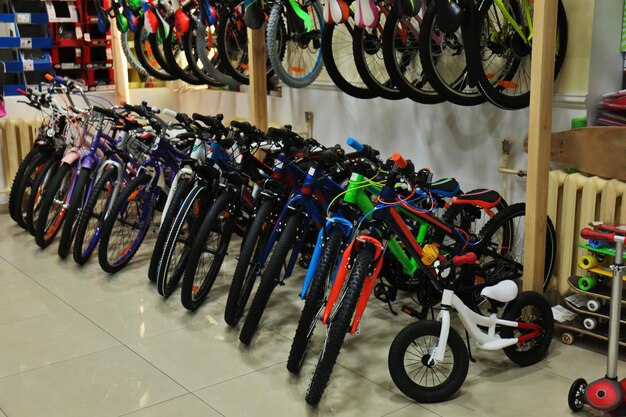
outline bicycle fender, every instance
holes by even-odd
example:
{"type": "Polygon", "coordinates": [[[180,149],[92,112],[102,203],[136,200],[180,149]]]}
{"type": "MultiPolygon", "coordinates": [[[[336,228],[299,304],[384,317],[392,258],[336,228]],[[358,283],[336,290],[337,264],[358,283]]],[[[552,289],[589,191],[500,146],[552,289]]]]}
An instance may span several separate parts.
{"type": "Polygon", "coordinates": [[[82,168],[93,170],[98,163],[98,162],[94,156],[94,155],[90,154],[86,154],[81,157],[80,166],[82,168]]]}
{"type": "Polygon", "coordinates": [[[352,249],[356,240],[353,240],[346,249],[343,255],[332,286],[324,312],[322,320],[322,324],[326,324],[335,303],[339,297],[342,288],[349,271],[348,266],[350,262],[351,258],[352,249]]]}
{"type": "Polygon", "coordinates": [[[368,236],[363,236],[376,246],[376,250],[374,259],[378,259],[378,260],[371,274],[366,277],[356,308],[355,313],[350,331],[350,334],[353,335],[358,327],[371,294],[383,265],[383,256],[381,256],[382,246],[380,242],[373,238],[368,236]]]}

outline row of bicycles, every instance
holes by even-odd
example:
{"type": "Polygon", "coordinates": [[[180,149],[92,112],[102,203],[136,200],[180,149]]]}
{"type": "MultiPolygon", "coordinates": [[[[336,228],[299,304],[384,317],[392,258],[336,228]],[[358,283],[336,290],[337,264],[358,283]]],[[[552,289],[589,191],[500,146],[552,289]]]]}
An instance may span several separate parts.
{"type": "MultiPolygon", "coordinates": [[[[9,204],[10,214],[17,224],[31,232],[40,248],[48,247],[60,232],[58,254],[84,264],[97,249],[99,265],[109,273],[118,272],[132,260],[151,226],[159,229],[147,274],[163,298],[179,292],[183,306],[192,312],[211,300],[210,293],[217,279],[230,280],[224,318],[228,326],[240,326],[240,342],[250,345],[267,309],[276,306],[268,301],[273,297],[299,297],[304,303],[287,361],[288,372],[299,374],[317,327],[325,336],[305,399],[311,406],[320,402],[347,334],[357,334],[371,296],[386,304],[393,315],[396,300],[413,300],[401,310],[419,320],[400,331],[389,348],[388,364],[392,380],[403,393],[419,402],[445,401],[463,385],[471,358],[470,335],[481,350],[502,350],[515,363],[525,367],[541,360],[548,350],[553,330],[553,317],[547,300],[537,292],[517,292],[523,273],[524,203],[508,205],[495,190],[478,189],[463,193],[456,179],[433,180],[430,170],[420,169],[397,153],[384,161],[377,150],[352,138],[343,146],[326,147],[313,139],[304,139],[288,126],[262,131],[244,121],[223,125],[223,116],[188,115],[143,104],[106,107],[91,106],[88,97],[70,81],[50,76],[45,92],[22,91],[27,103],[49,115],[32,150],[23,161],[12,185],[9,204]],[[297,295],[280,290],[298,267],[307,271],[297,295]],[[451,311],[456,311],[466,331],[466,341],[451,325],[451,311]],[[223,260],[239,252],[234,271],[222,271],[223,260]],[[77,97],[82,97],[83,107],[76,106],[77,97]]],[[[555,230],[547,218],[545,283],[546,287],[555,261],[555,230]]]]}
{"type": "MultiPolygon", "coordinates": [[[[111,15],[120,29],[122,46],[130,64],[141,73],[163,80],[179,79],[191,84],[235,87],[249,83],[249,65],[247,28],[259,29],[267,19],[266,32],[267,56],[266,74],[270,82],[275,74],[281,82],[293,88],[307,87],[318,77],[324,65],[332,81],[345,93],[360,99],[379,97],[391,100],[409,98],[420,103],[435,104],[446,100],[459,105],[470,106],[489,101],[504,109],[520,109],[529,106],[534,4],[533,0],[327,0],[323,5],[317,0],[267,0],[261,6],[261,0],[234,2],[198,0],[113,0],[109,9],[99,8],[104,31],[111,15]]],[[[555,78],[562,67],[566,53],[568,32],[565,9],[559,0],[556,34],[555,61],[555,78]]]]}

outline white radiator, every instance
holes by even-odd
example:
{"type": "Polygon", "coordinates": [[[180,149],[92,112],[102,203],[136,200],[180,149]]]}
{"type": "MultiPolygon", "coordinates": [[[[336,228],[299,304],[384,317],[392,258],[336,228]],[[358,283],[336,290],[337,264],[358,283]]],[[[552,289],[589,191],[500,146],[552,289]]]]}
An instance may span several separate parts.
{"type": "Polygon", "coordinates": [[[548,213],[554,224],[557,234],[557,258],[552,281],[561,295],[565,295],[568,288],[567,279],[573,275],[577,275],[577,263],[579,256],[584,254],[585,250],[577,247],[577,243],[583,240],[578,233],[591,221],[598,220],[607,222],[626,223],[626,183],[613,179],[605,179],[578,173],[568,174],[563,171],[550,171],[549,184],[548,213]]]}
{"type": "Polygon", "coordinates": [[[2,171],[4,187],[0,187],[0,193],[8,193],[10,189],[15,174],[22,160],[30,150],[36,137],[38,128],[41,126],[41,120],[31,119],[32,120],[16,119],[0,119],[0,153],[2,157],[2,171]]]}

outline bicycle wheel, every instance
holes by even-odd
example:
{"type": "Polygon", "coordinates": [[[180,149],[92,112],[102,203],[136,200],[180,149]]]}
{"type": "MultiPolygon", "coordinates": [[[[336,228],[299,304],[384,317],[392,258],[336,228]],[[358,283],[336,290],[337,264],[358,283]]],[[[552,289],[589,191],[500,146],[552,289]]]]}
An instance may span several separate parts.
{"type": "MultiPolygon", "coordinates": [[[[480,247],[484,247],[506,258],[502,259],[490,255],[479,248],[481,266],[478,279],[486,281],[510,279],[521,281],[523,270],[525,203],[517,203],[501,211],[488,221],[480,233],[481,240],[480,247]]],[[[548,286],[556,258],[556,234],[551,220],[547,217],[546,245],[543,286],[544,291],[548,286]]]]}
{"type": "MultiPolygon", "coordinates": [[[[196,17],[192,16],[190,20],[190,26],[188,32],[185,33],[183,37],[183,45],[186,58],[188,63],[193,69],[194,73],[208,85],[214,87],[222,87],[226,84],[213,77],[211,72],[203,65],[201,58],[201,54],[198,53],[197,46],[198,42],[197,38],[199,31],[198,27],[199,23],[196,17]]],[[[201,50],[206,52],[206,47],[201,50]]],[[[219,73],[216,69],[215,71],[219,73]]]]}
{"type": "Polygon", "coordinates": [[[260,267],[258,263],[262,251],[272,231],[275,208],[275,202],[271,200],[266,200],[260,207],[248,229],[243,241],[227,299],[224,316],[225,322],[231,326],[236,326],[243,314],[255,282],[260,272],[260,267]]]}
{"type": "Polygon", "coordinates": [[[314,277],[310,284],[309,289],[306,296],[304,305],[293,340],[287,364],[287,369],[292,373],[296,374],[300,371],[306,352],[309,343],[314,331],[316,324],[320,321],[325,303],[326,290],[330,288],[330,285],[337,260],[340,254],[342,239],[342,235],[340,229],[334,228],[329,235],[324,243],[324,248],[318,262],[317,266],[310,265],[316,268],[314,277]]]}
{"type": "MultiPolygon", "coordinates": [[[[158,53],[155,53],[155,57],[161,53],[165,61],[167,70],[179,79],[191,85],[201,85],[205,84],[204,80],[199,77],[187,60],[187,56],[184,52],[184,38],[189,33],[179,34],[175,25],[171,23],[169,33],[163,37],[161,42],[158,42],[160,36],[156,34],[150,38],[152,49],[158,49],[158,53]]],[[[164,33],[163,24],[159,19],[159,33],[164,33]]]]}
{"type": "Polygon", "coordinates": [[[423,71],[430,84],[442,98],[455,104],[466,106],[471,106],[484,103],[487,99],[474,83],[470,83],[470,76],[461,29],[453,33],[445,33],[439,29],[437,18],[437,2],[431,2],[425,14],[421,23],[419,38],[419,47],[420,59],[423,71]]]}
{"type": "Polygon", "coordinates": [[[397,100],[406,98],[405,93],[397,88],[390,77],[385,66],[383,52],[383,29],[387,18],[390,13],[389,6],[379,4],[380,10],[380,22],[374,29],[354,27],[354,31],[353,54],[358,73],[369,89],[381,97],[390,100],[397,100]]]}
{"type": "Polygon", "coordinates": [[[171,200],[169,207],[161,223],[151,258],[150,264],[148,270],[148,277],[152,282],[156,282],[159,266],[165,243],[170,232],[174,220],[177,215],[184,200],[193,187],[194,184],[187,178],[180,178],[171,200]]]}
{"type": "Polygon", "coordinates": [[[199,227],[210,201],[210,190],[205,184],[196,185],[186,196],[182,202],[174,206],[176,210],[168,210],[168,216],[172,211],[175,215],[165,228],[163,224],[162,229],[167,236],[158,255],[158,267],[156,271],[156,279],[157,289],[160,295],[167,297],[172,294],[177,287],[185,268],[187,258],[199,227]]]}
{"type": "Polygon", "coordinates": [[[319,75],[323,67],[321,48],[321,38],[323,26],[323,20],[319,4],[315,1],[301,5],[297,1],[287,2],[276,0],[272,7],[267,27],[267,51],[271,66],[278,77],[284,84],[293,88],[303,88],[311,84],[319,75]],[[305,22],[299,15],[306,15],[306,21],[310,22],[310,28],[306,28],[305,22]],[[291,23],[289,18],[282,18],[291,14],[295,15],[291,23]],[[297,10],[288,11],[286,7],[297,7],[297,10]],[[288,23],[285,31],[284,24],[285,19],[288,23]]]}
{"type": "Polygon", "coordinates": [[[322,56],[327,73],[338,88],[350,96],[361,99],[368,99],[376,97],[376,93],[369,89],[360,76],[357,70],[352,51],[354,24],[354,20],[351,15],[347,22],[338,25],[332,24],[325,25],[322,35],[322,56]]]}
{"type": "Polygon", "coordinates": [[[40,213],[35,228],[35,240],[37,245],[43,249],[50,245],[60,230],[66,214],[66,209],[65,205],[71,196],[72,184],[75,180],[76,170],[74,165],[70,165],[62,162],[61,164],[42,198],[40,213]]]}
{"type": "Polygon", "coordinates": [[[226,74],[226,71],[222,69],[223,65],[217,49],[216,26],[207,27],[200,21],[197,26],[196,33],[196,51],[204,71],[218,82],[231,88],[236,89],[241,83],[226,74]]]}
{"type": "Polygon", "coordinates": [[[202,224],[193,242],[184,274],[181,291],[181,302],[185,308],[192,311],[200,307],[208,295],[220,270],[224,259],[227,254],[228,247],[232,234],[236,214],[229,211],[229,205],[234,204],[239,195],[226,191],[219,195],[203,219],[202,224]]]}
{"type": "Polygon", "coordinates": [[[150,181],[151,177],[147,174],[141,174],[133,179],[121,193],[113,204],[109,213],[104,223],[98,253],[99,264],[104,271],[110,273],[116,273],[127,265],[137,252],[146,234],[151,223],[154,211],[154,197],[144,188],[150,181]]]}
{"type": "Polygon", "coordinates": [[[418,15],[411,17],[403,17],[396,13],[391,13],[387,16],[383,31],[383,55],[385,68],[393,84],[409,98],[418,103],[431,104],[441,103],[443,99],[431,85],[429,79],[423,69],[419,56],[421,25],[421,21],[424,11],[420,11],[418,15]]]}
{"type": "MultiPolygon", "coordinates": [[[[515,110],[524,108],[529,105],[530,93],[530,76],[532,41],[527,39],[532,33],[531,25],[526,20],[526,12],[519,1],[513,0],[504,3],[509,14],[514,17],[515,22],[520,26],[523,36],[515,30],[511,21],[505,19],[503,11],[491,0],[482,2],[479,13],[481,17],[478,30],[481,38],[474,40],[482,46],[475,45],[471,50],[474,55],[470,61],[478,81],[478,85],[483,94],[495,105],[504,109],[515,110]]],[[[563,3],[559,0],[558,4],[554,78],[558,76],[566,54],[568,32],[566,15],[563,3]]],[[[528,5],[531,17],[534,9],[532,2],[522,2],[523,5],[528,5]]]]}
{"type": "Polygon", "coordinates": [[[26,228],[33,237],[35,234],[35,226],[38,220],[42,201],[42,197],[54,178],[60,162],[60,157],[53,155],[46,163],[37,176],[33,184],[25,213],[25,217],[26,228]]]}
{"type": "Polygon", "coordinates": [[[137,71],[140,76],[146,76],[150,75],[143,65],[134,49],[134,32],[128,31],[120,34],[120,38],[121,42],[121,48],[127,60],[131,67],[137,71]]]}
{"type": "Polygon", "coordinates": [[[396,335],[390,347],[388,359],[388,367],[394,384],[407,396],[420,403],[433,403],[443,401],[453,395],[462,385],[467,375],[469,366],[469,356],[464,341],[454,328],[450,327],[443,360],[433,365],[429,363],[432,354],[438,343],[441,330],[441,322],[429,320],[415,322],[406,327],[396,335]]]}
{"type": "Polygon", "coordinates": [[[101,230],[108,209],[112,203],[111,199],[114,189],[117,185],[117,177],[118,175],[116,166],[109,166],[104,171],[92,188],[87,201],[78,219],[73,250],[73,259],[77,264],[82,265],[90,258],[99,240],[101,234],[101,230]]]}
{"type": "Polygon", "coordinates": [[[28,154],[22,162],[14,178],[9,198],[9,210],[11,218],[22,228],[26,228],[25,214],[30,196],[33,189],[33,185],[38,175],[45,166],[51,155],[49,151],[45,151],[35,148],[28,154]]]}
{"type": "Polygon", "coordinates": [[[290,252],[296,242],[298,235],[298,230],[303,220],[300,215],[292,215],[286,219],[284,228],[276,244],[276,247],[268,262],[267,266],[261,277],[260,283],[245,320],[239,338],[242,343],[248,345],[251,341],[258,327],[260,320],[269,300],[272,292],[282,278],[282,270],[290,252]]]}
{"type": "Polygon", "coordinates": [[[81,168],[69,201],[62,230],[58,248],[58,255],[63,259],[65,259],[69,253],[76,229],[77,219],[84,205],[88,190],[89,184],[91,180],[91,169],[81,168]]]}
{"type": "Polygon", "coordinates": [[[160,66],[156,58],[155,53],[151,47],[149,38],[150,34],[146,29],[144,25],[144,19],[138,19],[137,24],[137,29],[134,35],[134,51],[143,68],[152,76],[160,80],[167,81],[171,81],[177,79],[172,75],[166,69],[160,66]]]}
{"type": "Polygon", "coordinates": [[[314,406],[319,403],[329,381],[334,366],[341,349],[346,334],[349,330],[351,322],[366,276],[369,272],[374,257],[374,253],[371,248],[366,247],[357,254],[350,274],[346,279],[347,283],[343,295],[339,297],[339,304],[334,314],[330,316],[325,340],[311,381],[306,394],[306,402],[314,406]]]}
{"type": "MultiPolygon", "coordinates": [[[[551,342],[554,325],[554,319],[552,313],[551,307],[547,300],[540,294],[532,291],[528,291],[519,293],[516,299],[511,302],[505,310],[502,319],[507,320],[540,325],[542,330],[540,336],[528,340],[522,344],[517,344],[504,348],[504,352],[511,361],[521,366],[530,366],[540,361],[545,355],[551,342]]],[[[518,338],[523,335],[531,332],[531,330],[500,326],[500,336],[503,338],[518,338]]]]}

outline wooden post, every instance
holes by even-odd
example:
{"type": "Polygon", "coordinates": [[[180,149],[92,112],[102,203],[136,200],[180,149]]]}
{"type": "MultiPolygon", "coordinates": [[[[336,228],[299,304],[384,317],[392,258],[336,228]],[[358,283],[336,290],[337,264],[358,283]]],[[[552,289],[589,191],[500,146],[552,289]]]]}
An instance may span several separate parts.
{"type": "Polygon", "coordinates": [[[121,47],[120,33],[117,27],[114,19],[111,19],[111,25],[113,64],[115,80],[115,96],[116,104],[123,102],[127,102],[129,98],[128,70],[127,72],[128,65],[124,54],[121,47]]]}
{"type": "Polygon", "coordinates": [[[547,205],[547,188],[549,173],[554,75],[557,10],[557,0],[545,0],[534,3],[530,101],[528,143],[528,173],[526,193],[526,207],[524,253],[524,272],[523,289],[543,292],[543,284],[545,252],[547,205]]]}
{"type": "Polygon", "coordinates": [[[266,60],[265,24],[259,29],[255,30],[247,29],[248,39],[248,50],[250,78],[250,106],[252,119],[252,123],[262,131],[266,131],[268,126],[267,99],[266,60]]]}

